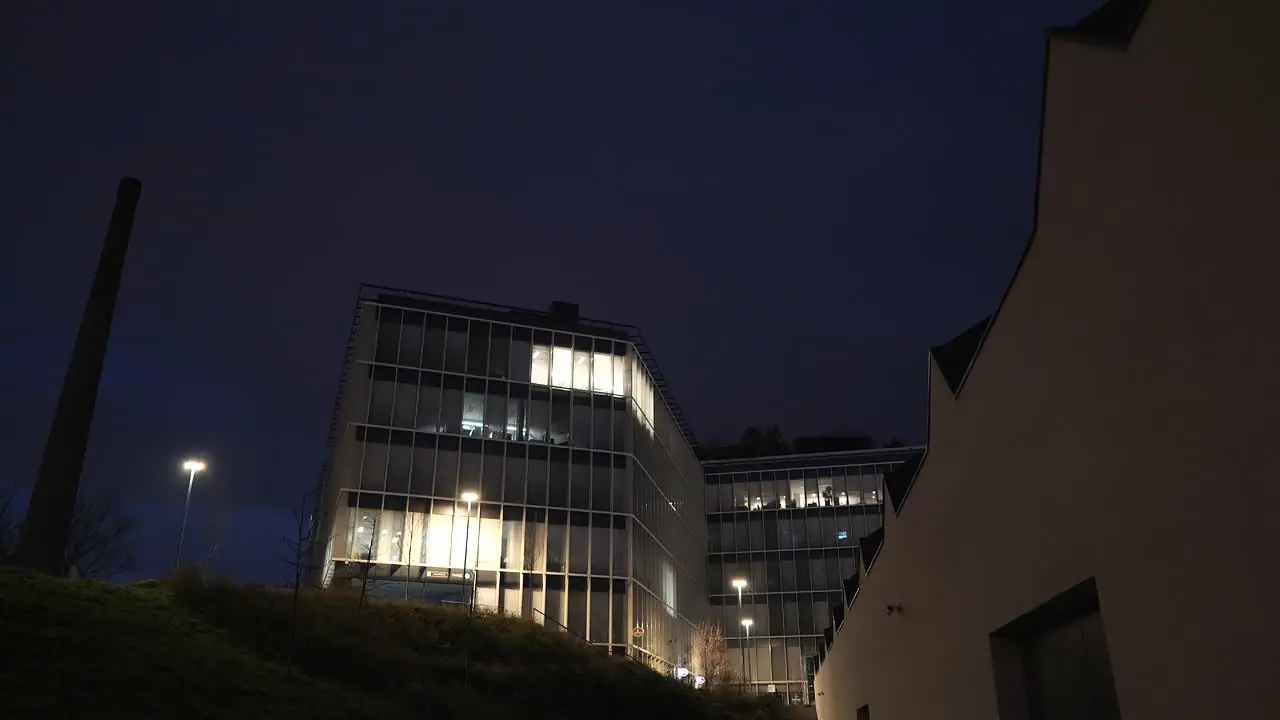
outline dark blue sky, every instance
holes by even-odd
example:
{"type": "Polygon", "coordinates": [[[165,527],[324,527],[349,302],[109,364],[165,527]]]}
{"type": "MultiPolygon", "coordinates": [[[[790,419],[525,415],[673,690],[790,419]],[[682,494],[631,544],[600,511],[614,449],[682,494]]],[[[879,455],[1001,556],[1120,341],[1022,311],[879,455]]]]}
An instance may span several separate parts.
{"type": "Polygon", "coordinates": [[[136,175],[144,188],[88,457],[85,481],[122,487],[141,522],[139,574],[157,575],[171,559],[185,486],[179,460],[200,452],[212,467],[195,492],[189,546],[197,557],[211,533],[222,539],[218,563],[246,579],[276,578],[290,505],[317,477],[356,286],[363,281],[539,308],[556,298],[579,302],[585,315],[642,326],[690,420],[702,438],[732,438],[747,424],[779,423],[787,434],[859,430],[916,441],[923,438],[926,350],[992,310],[1025,243],[1031,220],[1044,29],[1085,15],[1094,0],[945,2],[592,2],[22,3],[8,9],[0,44],[3,63],[0,304],[0,483],[32,480],[120,175],[136,175]]]}

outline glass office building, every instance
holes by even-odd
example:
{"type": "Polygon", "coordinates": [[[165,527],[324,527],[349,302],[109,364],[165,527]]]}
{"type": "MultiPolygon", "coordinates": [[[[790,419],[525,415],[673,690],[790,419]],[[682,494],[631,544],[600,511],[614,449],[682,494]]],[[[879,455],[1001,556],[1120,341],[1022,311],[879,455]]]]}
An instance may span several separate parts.
{"type": "Polygon", "coordinates": [[[842,613],[845,601],[845,580],[858,574],[858,540],[882,527],[886,473],[919,453],[921,448],[899,448],[705,461],[705,502],[708,514],[708,586],[712,620],[723,627],[728,646],[728,661],[735,676],[746,678],[756,692],[783,694],[793,703],[811,703],[812,664],[835,607],[842,613]],[[735,580],[745,581],[740,606],[735,580]],[[746,630],[740,622],[745,617],[753,622],[746,630]]]}
{"type": "Polygon", "coordinates": [[[707,616],[705,561],[707,543],[702,469],[693,452],[693,438],[636,328],[580,318],[574,305],[559,302],[541,312],[365,286],[357,303],[317,506],[319,533],[312,557],[317,583],[352,583],[371,575],[378,595],[428,600],[466,602],[543,622],[666,670],[685,662],[693,626],[707,616]]]}

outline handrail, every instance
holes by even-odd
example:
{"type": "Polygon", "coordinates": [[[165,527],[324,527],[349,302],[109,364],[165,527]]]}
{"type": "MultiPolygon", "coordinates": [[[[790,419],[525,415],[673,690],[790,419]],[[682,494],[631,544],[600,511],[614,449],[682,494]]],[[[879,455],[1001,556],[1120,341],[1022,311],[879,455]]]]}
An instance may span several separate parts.
{"type": "MultiPolygon", "coordinates": [[[[543,626],[546,627],[546,621],[549,621],[566,633],[592,648],[596,648],[603,652],[606,657],[615,657],[607,646],[592,643],[586,639],[574,632],[558,621],[547,616],[543,611],[533,608],[531,612],[535,613],[543,619],[543,626]]],[[[634,657],[629,653],[625,653],[624,657],[628,660],[649,669],[644,663],[634,657]]]]}
{"type": "Polygon", "coordinates": [[[532,607],[532,612],[542,617],[544,628],[547,621],[549,621],[567,633],[578,639],[584,643],[596,647],[601,647],[590,642],[567,627],[558,621],[549,617],[542,611],[532,607]]]}

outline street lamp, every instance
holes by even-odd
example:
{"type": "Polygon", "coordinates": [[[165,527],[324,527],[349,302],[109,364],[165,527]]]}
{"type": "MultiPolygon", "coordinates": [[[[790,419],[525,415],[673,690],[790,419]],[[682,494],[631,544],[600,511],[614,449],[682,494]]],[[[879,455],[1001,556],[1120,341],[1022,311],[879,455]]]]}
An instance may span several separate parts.
{"type": "Polygon", "coordinates": [[[177,568],[180,563],[186,527],[188,519],[192,491],[196,474],[205,470],[207,466],[203,461],[196,459],[188,459],[182,464],[182,469],[189,473],[189,481],[184,508],[183,519],[178,539],[174,567],[177,568]]]}
{"type": "MultiPolygon", "coordinates": [[[[739,612],[739,616],[743,617],[743,591],[748,585],[746,578],[736,578],[731,580],[731,586],[736,589],[738,597],[739,612]]],[[[745,687],[746,669],[746,655],[745,650],[746,642],[741,632],[740,634],[740,646],[742,661],[744,684],[745,687]]],[[[746,627],[745,621],[742,627],[746,627]]]]}
{"type": "MultiPolygon", "coordinates": [[[[467,518],[464,542],[463,573],[465,582],[467,568],[467,560],[469,552],[469,547],[471,512],[472,504],[478,501],[479,495],[473,491],[467,491],[460,494],[460,499],[467,503],[467,518]]],[[[469,601],[469,612],[474,613],[475,595],[475,585],[474,581],[469,601]]]]}
{"type": "MultiPolygon", "coordinates": [[[[746,637],[749,638],[750,629],[753,624],[753,620],[750,618],[742,618],[741,623],[746,637]]],[[[750,680],[750,674],[746,671],[746,667],[744,662],[744,677],[749,686],[750,680]]]]}

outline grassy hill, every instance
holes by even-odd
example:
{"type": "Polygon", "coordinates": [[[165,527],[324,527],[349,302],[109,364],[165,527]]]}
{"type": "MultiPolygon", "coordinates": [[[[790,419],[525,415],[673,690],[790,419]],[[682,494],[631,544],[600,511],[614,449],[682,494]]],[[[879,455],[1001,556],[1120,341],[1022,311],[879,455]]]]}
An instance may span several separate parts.
{"type": "Polygon", "coordinates": [[[291,592],[203,581],[191,572],[163,585],[155,582],[126,587],[48,578],[0,568],[0,641],[10,654],[0,673],[0,717],[353,718],[530,718],[575,718],[717,720],[781,718],[784,709],[751,698],[695,691],[627,660],[612,658],[570,636],[519,619],[404,603],[371,601],[358,609],[356,599],[340,593],[303,592],[294,631],[291,592]]]}
{"type": "Polygon", "coordinates": [[[225,632],[176,608],[167,593],[157,586],[145,588],[53,579],[0,567],[0,643],[7,657],[0,670],[0,717],[25,718],[165,717],[202,718],[260,717],[269,718],[315,717],[336,719],[366,716],[408,717],[397,704],[357,694],[340,685],[316,680],[264,661],[250,649],[232,641],[225,632]]]}

